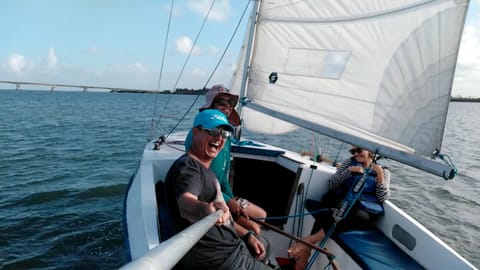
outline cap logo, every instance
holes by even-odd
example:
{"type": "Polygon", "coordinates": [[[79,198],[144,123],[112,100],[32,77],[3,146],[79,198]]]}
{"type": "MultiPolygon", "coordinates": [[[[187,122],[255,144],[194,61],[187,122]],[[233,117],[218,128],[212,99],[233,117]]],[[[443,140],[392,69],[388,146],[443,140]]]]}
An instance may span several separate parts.
{"type": "Polygon", "coordinates": [[[227,121],[226,117],[223,115],[217,114],[213,114],[210,120],[216,120],[214,119],[222,121],[227,121]]]}

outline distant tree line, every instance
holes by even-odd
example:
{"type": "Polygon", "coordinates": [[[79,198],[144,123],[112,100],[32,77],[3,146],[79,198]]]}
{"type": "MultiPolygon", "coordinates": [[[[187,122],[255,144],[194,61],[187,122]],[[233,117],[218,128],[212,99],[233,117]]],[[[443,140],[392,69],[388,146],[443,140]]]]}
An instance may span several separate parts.
{"type": "MultiPolygon", "coordinates": [[[[203,95],[209,90],[206,88],[194,90],[194,89],[181,88],[177,88],[173,94],[177,94],[192,95],[203,95]]],[[[167,94],[168,94],[172,93],[168,90],[164,90],[163,92],[167,94]]]]}
{"type": "Polygon", "coordinates": [[[197,89],[197,90],[185,88],[177,88],[176,90],[172,92],[171,90],[155,91],[141,90],[126,90],[118,89],[112,90],[109,92],[122,93],[152,93],[167,94],[171,94],[192,95],[204,95],[208,90],[207,88],[197,89]]]}
{"type": "MultiPolygon", "coordinates": [[[[149,93],[170,94],[192,95],[205,95],[208,90],[208,88],[203,87],[205,88],[199,89],[177,88],[176,90],[172,92],[171,90],[155,91],[150,91],[144,90],[146,91],[126,90],[113,90],[110,92],[127,93],[149,93]]],[[[457,97],[451,97],[450,100],[452,102],[480,102],[480,98],[455,96],[457,97]]]]}

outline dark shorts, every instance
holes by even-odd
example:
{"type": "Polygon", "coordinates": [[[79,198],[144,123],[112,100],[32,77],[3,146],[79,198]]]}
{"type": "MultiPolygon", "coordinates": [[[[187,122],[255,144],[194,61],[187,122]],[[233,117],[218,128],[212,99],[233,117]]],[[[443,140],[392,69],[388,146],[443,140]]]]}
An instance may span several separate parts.
{"type": "Polygon", "coordinates": [[[263,261],[254,258],[249,251],[246,244],[242,240],[242,242],[239,246],[230,256],[218,269],[221,270],[272,270],[272,268],[268,266],[263,262],[270,258],[270,244],[267,239],[261,236],[257,236],[259,240],[263,243],[266,249],[267,253],[263,261]]]}

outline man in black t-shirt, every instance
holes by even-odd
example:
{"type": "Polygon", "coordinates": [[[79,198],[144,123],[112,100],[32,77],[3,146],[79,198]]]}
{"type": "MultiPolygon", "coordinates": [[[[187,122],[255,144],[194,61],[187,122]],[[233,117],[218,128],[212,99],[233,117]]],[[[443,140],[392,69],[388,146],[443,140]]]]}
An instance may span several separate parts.
{"type": "Polygon", "coordinates": [[[182,259],[176,267],[184,269],[249,269],[253,270],[272,269],[261,261],[267,259],[267,252],[269,245],[265,238],[258,238],[251,232],[239,237],[234,228],[230,213],[222,195],[216,176],[209,168],[211,162],[222,148],[226,138],[234,130],[223,113],[217,110],[204,110],[196,116],[192,130],[192,144],[188,152],[175,161],[167,173],[166,182],[166,196],[173,232],[178,233],[197,221],[214,212],[218,209],[222,209],[224,213],[217,222],[182,259]]]}

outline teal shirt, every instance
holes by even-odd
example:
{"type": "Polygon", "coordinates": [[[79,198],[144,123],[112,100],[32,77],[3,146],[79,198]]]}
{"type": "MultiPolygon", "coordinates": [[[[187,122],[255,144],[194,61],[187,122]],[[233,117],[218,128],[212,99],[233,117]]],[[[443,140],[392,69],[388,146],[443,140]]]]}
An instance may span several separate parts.
{"type": "MultiPolygon", "coordinates": [[[[231,141],[231,137],[227,137],[225,144],[222,150],[218,154],[216,158],[211,163],[210,167],[215,174],[217,176],[225,202],[227,202],[234,198],[233,192],[229,182],[230,157],[231,141]]],[[[192,141],[192,134],[190,130],[185,140],[185,149],[187,152],[191,145],[192,141]]]]}

